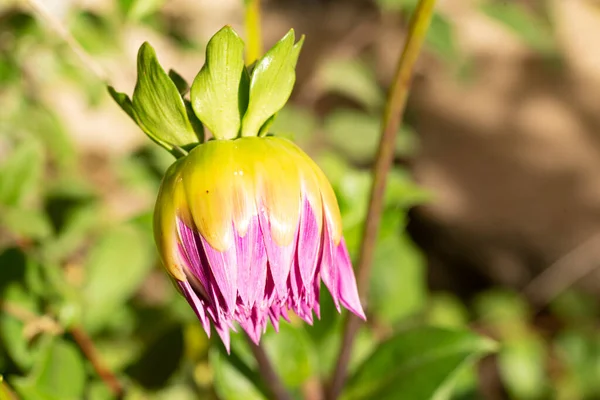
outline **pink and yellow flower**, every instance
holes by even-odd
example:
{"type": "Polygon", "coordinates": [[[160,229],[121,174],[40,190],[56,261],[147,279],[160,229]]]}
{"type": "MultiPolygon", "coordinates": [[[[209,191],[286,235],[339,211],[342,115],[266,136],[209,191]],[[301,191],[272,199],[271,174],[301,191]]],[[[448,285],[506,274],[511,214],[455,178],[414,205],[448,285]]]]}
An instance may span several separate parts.
{"type": "Polygon", "coordinates": [[[313,311],[319,318],[319,289],[321,280],[329,290],[339,312],[340,304],[360,317],[365,318],[360,302],[350,259],[342,234],[341,218],[334,192],[322,171],[302,150],[286,139],[274,137],[245,137],[232,140],[212,140],[198,146],[170,167],[163,180],[155,209],[155,237],[164,265],[197,315],[205,331],[210,336],[211,322],[225,344],[229,349],[229,329],[235,329],[234,321],[238,323],[257,344],[269,320],[277,330],[280,317],[288,320],[288,309],[309,323],[313,322],[313,311]]]}

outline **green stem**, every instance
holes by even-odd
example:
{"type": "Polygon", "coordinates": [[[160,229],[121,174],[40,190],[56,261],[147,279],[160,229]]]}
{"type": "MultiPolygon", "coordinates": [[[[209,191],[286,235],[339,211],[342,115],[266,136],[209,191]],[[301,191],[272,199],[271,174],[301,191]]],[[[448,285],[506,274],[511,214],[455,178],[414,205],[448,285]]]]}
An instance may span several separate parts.
{"type": "MultiPolygon", "coordinates": [[[[374,252],[384,204],[384,198],[387,176],[393,162],[396,134],[401,123],[409,92],[412,75],[434,11],[435,0],[419,0],[417,7],[411,18],[408,35],[403,51],[398,62],[395,76],[389,92],[383,115],[382,131],[375,163],[373,169],[373,179],[368,210],[365,223],[357,268],[357,281],[359,294],[363,305],[367,304],[368,287],[374,252]]],[[[346,379],[347,367],[350,358],[355,337],[361,325],[361,320],[350,313],[348,318],[345,322],[344,332],[340,351],[326,398],[330,400],[335,400],[340,394],[346,379]]]]}
{"type": "Polygon", "coordinates": [[[246,54],[246,64],[249,65],[258,59],[263,53],[263,49],[261,29],[261,15],[260,0],[245,0],[245,21],[247,49],[246,54]]]}

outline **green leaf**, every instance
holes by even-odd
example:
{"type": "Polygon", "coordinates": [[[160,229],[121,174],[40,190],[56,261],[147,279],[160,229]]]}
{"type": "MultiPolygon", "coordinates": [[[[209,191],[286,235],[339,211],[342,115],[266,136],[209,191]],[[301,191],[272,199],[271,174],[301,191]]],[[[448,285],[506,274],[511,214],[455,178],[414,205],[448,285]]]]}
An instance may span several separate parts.
{"type": "Polygon", "coordinates": [[[545,371],[548,360],[547,351],[543,340],[535,335],[531,334],[524,337],[509,340],[501,344],[502,348],[498,356],[498,368],[503,382],[506,386],[512,398],[527,400],[531,400],[551,397],[548,392],[549,384],[545,371]]]}
{"type": "MultiPolygon", "coordinates": [[[[5,348],[7,353],[15,364],[22,369],[26,369],[32,366],[36,352],[35,346],[30,346],[24,334],[24,322],[4,312],[0,316],[0,340],[5,348]]],[[[37,313],[36,299],[28,293],[27,289],[21,284],[17,282],[13,282],[4,289],[1,300],[33,313],[37,313]]]]}
{"type": "Polygon", "coordinates": [[[175,146],[180,147],[186,147],[199,141],[188,119],[184,103],[175,84],[159,64],[154,50],[146,41],[140,48],[138,55],[138,77],[132,100],[133,109],[138,123],[144,132],[154,140],[169,150],[175,146]]]}
{"type": "Polygon", "coordinates": [[[214,375],[214,384],[215,390],[220,399],[225,400],[266,400],[266,398],[256,386],[241,372],[231,363],[229,358],[213,346],[210,352],[210,362],[214,375]]]}
{"type": "MultiPolygon", "coordinates": [[[[370,302],[372,310],[379,319],[391,324],[416,313],[424,307],[426,295],[425,262],[421,253],[407,235],[397,235],[401,227],[397,226],[389,236],[383,238],[381,234],[377,243],[373,265],[373,271],[370,284],[370,302]]],[[[384,223],[396,219],[393,215],[384,214],[384,223]]]]}
{"type": "Polygon", "coordinates": [[[52,233],[52,227],[46,214],[38,210],[32,209],[11,208],[0,208],[0,220],[4,226],[6,228],[11,232],[21,237],[39,240],[49,237],[52,233]]]}
{"type": "Polygon", "coordinates": [[[143,19],[158,11],[165,1],[166,0],[119,0],[118,4],[121,11],[127,18],[134,21],[138,21],[143,19]]]}
{"type": "Polygon", "coordinates": [[[303,326],[294,327],[288,324],[281,324],[279,333],[272,331],[263,337],[262,343],[273,364],[286,386],[293,388],[298,387],[308,379],[313,376],[317,376],[317,355],[314,347],[308,335],[303,326]]]}
{"type": "Polygon", "coordinates": [[[322,89],[327,92],[334,92],[343,95],[370,110],[378,110],[383,104],[385,97],[384,93],[377,82],[375,75],[369,66],[358,60],[354,59],[350,60],[333,59],[322,66],[322,69],[319,74],[319,79],[322,85],[322,89]]]}
{"type": "Polygon", "coordinates": [[[11,206],[20,206],[32,192],[39,187],[39,182],[42,176],[43,158],[43,153],[41,147],[37,141],[30,140],[23,143],[14,150],[4,161],[0,166],[0,204],[11,206]]]}
{"type": "Polygon", "coordinates": [[[449,397],[451,386],[456,375],[480,356],[494,350],[496,344],[489,339],[481,337],[469,331],[454,331],[429,327],[421,327],[396,334],[393,338],[381,344],[361,366],[349,381],[342,398],[347,400],[352,399],[397,399],[400,392],[404,400],[444,399],[449,397]]]}
{"type": "Polygon", "coordinates": [[[116,309],[123,306],[124,302],[129,299],[137,289],[152,266],[153,260],[153,248],[142,232],[130,226],[122,226],[108,231],[103,235],[92,249],[85,267],[86,274],[86,282],[82,290],[85,302],[84,313],[84,324],[92,331],[101,327],[110,320],[116,309]]]}
{"type": "Polygon", "coordinates": [[[178,73],[174,70],[170,69],[168,73],[168,75],[173,82],[177,88],[181,96],[183,96],[187,94],[188,93],[190,89],[189,85],[185,79],[178,73]]]}
{"type": "Polygon", "coordinates": [[[248,78],[243,58],[244,42],[230,26],[225,26],[211,38],[207,46],[205,63],[193,82],[190,95],[192,106],[197,116],[213,134],[216,138],[225,139],[235,138],[238,134],[242,118],[248,103],[248,78]]]}
{"type": "Polygon", "coordinates": [[[117,92],[112,86],[108,85],[107,89],[110,95],[113,99],[127,114],[127,115],[137,123],[138,123],[134,108],[130,98],[126,94],[121,92],[117,92]]]}
{"type": "Polygon", "coordinates": [[[39,358],[29,376],[25,378],[16,378],[12,381],[18,393],[26,400],[46,399],[77,400],[83,398],[83,394],[86,378],[85,366],[81,355],[74,345],[59,338],[47,338],[46,342],[43,343],[39,358]]]}
{"type": "Polygon", "coordinates": [[[295,68],[299,52],[303,43],[302,39],[294,45],[295,36],[293,28],[263,56],[256,64],[252,72],[250,83],[250,90],[248,108],[242,122],[242,136],[256,136],[263,124],[283,107],[291,95],[295,80],[295,68]]]}
{"type": "Polygon", "coordinates": [[[438,13],[434,13],[432,17],[429,29],[426,38],[426,44],[441,56],[445,61],[450,62],[456,61],[459,57],[459,53],[455,38],[453,26],[447,17],[438,13]]]}
{"type": "Polygon", "coordinates": [[[490,17],[500,22],[516,34],[526,44],[535,50],[543,54],[552,54],[556,52],[556,47],[553,34],[550,27],[539,17],[530,12],[523,4],[512,2],[485,2],[480,5],[481,10],[490,17]]]}
{"type": "MultiPolygon", "coordinates": [[[[364,163],[374,159],[377,149],[380,136],[380,118],[348,109],[342,109],[329,114],[324,121],[324,128],[327,134],[327,138],[340,152],[353,161],[364,163]]],[[[413,132],[403,127],[398,130],[396,144],[396,154],[410,154],[416,149],[417,145],[416,138],[413,132]]]]}

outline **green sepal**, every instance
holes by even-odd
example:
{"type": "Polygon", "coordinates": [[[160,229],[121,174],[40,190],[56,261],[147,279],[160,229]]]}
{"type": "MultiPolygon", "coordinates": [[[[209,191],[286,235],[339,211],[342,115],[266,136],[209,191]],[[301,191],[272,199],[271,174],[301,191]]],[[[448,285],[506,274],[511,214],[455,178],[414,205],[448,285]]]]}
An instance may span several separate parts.
{"type": "Polygon", "coordinates": [[[252,71],[250,82],[250,96],[247,110],[242,122],[242,136],[257,136],[266,122],[282,108],[290,97],[295,81],[295,67],[304,40],[304,36],[294,45],[295,36],[293,28],[263,56],[256,64],[252,71]]]}
{"type": "Polygon", "coordinates": [[[138,124],[149,136],[160,144],[165,143],[172,148],[179,147],[186,147],[199,141],[189,121],[183,100],[176,85],[159,64],[154,50],[146,41],[140,48],[138,55],[138,79],[134,90],[132,102],[138,124]]]}
{"type": "Polygon", "coordinates": [[[175,85],[179,93],[182,97],[186,95],[189,91],[190,87],[186,80],[178,73],[175,70],[171,69],[168,71],[168,75],[175,85]]]}
{"type": "Polygon", "coordinates": [[[190,97],[192,106],[198,117],[217,139],[232,139],[238,136],[242,119],[248,103],[249,77],[244,64],[244,43],[230,26],[225,26],[210,39],[207,46],[205,63],[192,84],[190,97]]]}

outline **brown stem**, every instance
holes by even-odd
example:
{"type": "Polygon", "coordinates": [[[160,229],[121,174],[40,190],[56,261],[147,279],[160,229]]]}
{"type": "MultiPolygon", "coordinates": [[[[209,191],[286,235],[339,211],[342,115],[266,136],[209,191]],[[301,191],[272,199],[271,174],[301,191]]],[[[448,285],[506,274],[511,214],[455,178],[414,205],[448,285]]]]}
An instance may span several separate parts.
{"type": "Polygon", "coordinates": [[[280,400],[290,400],[292,399],[290,395],[287,391],[280,378],[275,371],[266,353],[262,347],[254,343],[248,339],[249,345],[258,364],[259,371],[273,399],[280,400]]]}
{"type": "Polygon", "coordinates": [[[99,376],[110,389],[116,397],[118,399],[123,398],[124,392],[123,387],[117,378],[103,362],[92,340],[86,332],[79,326],[75,326],[69,330],[73,338],[92,365],[94,369],[99,376]]]}
{"type": "MultiPolygon", "coordinates": [[[[409,91],[413,70],[428,28],[436,0],[420,0],[411,19],[408,36],[402,53],[398,62],[395,76],[387,100],[383,116],[382,125],[383,129],[373,170],[373,179],[368,210],[365,223],[357,268],[357,281],[359,294],[362,302],[366,306],[367,294],[372,263],[383,207],[387,175],[392,165],[397,131],[401,123],[409,91]]],[[[342,342],[336,365],[326,398],[330,400],[335,400],[340,394],[346,379],[347,367],[351,355],[353,343],[357,332],[361,325],[361,320],[354,315],[350,314],[345,324],[342,342]]]]}

